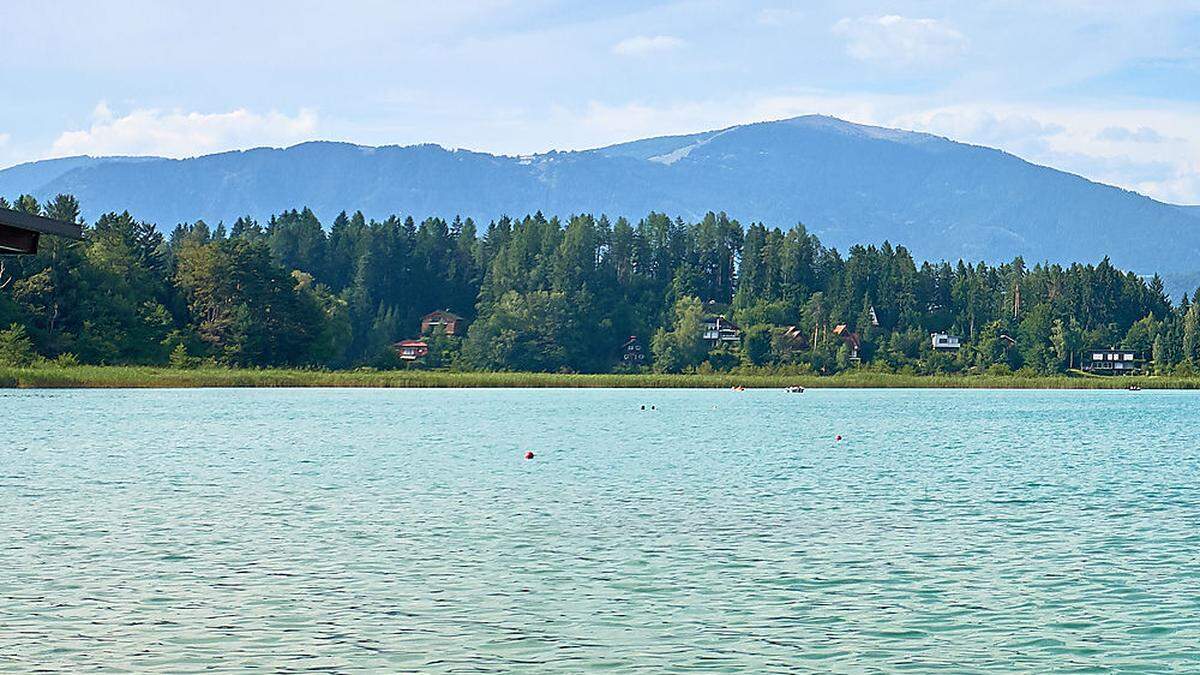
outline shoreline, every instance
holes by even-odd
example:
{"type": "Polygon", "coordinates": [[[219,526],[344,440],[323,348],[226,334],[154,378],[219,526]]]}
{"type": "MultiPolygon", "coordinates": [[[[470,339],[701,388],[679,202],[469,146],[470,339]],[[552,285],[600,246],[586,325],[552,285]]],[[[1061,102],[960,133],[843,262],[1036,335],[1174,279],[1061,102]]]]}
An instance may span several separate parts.
{"type": "Polygon", "coordinates": [[[577,374],[505,372],[385,371],[327,371],[280,369],[232,369],[218,368],[178,369],[143,366],[48,366],[25,368],[0,368],[0,389],[221,388],[646,388],[729,388],[735,386],[768,389],[798,385],[806,388],[1013,389],[1124,389],[1134,384],[1144,389],[1200,389],[1200,377],[1152,376],[1103,376],[1067,375],[1025,377],[1014,375],[917,375],[853,372],[830,376],[720,373],[708,374],[577,374]]]}

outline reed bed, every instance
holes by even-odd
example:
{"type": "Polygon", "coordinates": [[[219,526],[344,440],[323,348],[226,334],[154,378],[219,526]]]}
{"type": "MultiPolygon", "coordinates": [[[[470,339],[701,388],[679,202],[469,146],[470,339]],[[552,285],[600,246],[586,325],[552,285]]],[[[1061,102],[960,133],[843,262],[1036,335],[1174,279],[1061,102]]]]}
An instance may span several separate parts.
{"type": "Polygon", "coordinates": [[[1117,377],[1086,376],[1077,374],[1049,376],[993,375],[911,375],[859,371],[831,376],[723,373],[703,374],[573,374],[513,372],[458,372],[409,370],[387,371],[354,370],[338,371],[288,369],[238,369],[218,368],[180,369],[133,366],[72,366],[44,365],[27,368],[0,368],[0,388],[205,388],[228,387],[353,387],[400,388],[726,388],[737,386],[752,388],[780,388],[796,385],[815,388],[1003,388],[1032,389],[1122,389],[1135,384],[1145,389],[1200,389],[1200,377],[1145,376],[1117,377]]]}

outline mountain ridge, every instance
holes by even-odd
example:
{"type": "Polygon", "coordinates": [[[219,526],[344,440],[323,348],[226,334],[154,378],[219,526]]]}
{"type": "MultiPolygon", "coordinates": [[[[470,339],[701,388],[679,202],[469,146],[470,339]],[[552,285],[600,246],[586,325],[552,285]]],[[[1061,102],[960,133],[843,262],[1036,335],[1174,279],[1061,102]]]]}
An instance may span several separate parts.
{"type": "Polygon", "coordinates": [[[710,210],[786,228],[801,222],[831,246],[891,240],[928,259],[1001,260],[1017,256],[1057,262],[1094,261],[1108,254],[1115,262],[1142,272],[1200,270],[1200,207],[1167,204],[1142,195],[1028,161],[1006,152],[925,133],[857,124],[826,116],[811,115],[687,134],[652,137],[592,149],[513,156],[446,148],[433,144],[367,146],[337,141],[310,141],[285,148],[262,147],[187,158],[69,158],[30,163],[0,171],[0,195],[30,192],[42,199],[63,191],[78,196],[89,220],[109,210],[125,210],[165,228],[186,220],[228,221],[245,214],[264,220],[285,209],[309,206],[326,223],[339,211],[361,209],[366,215],[469,216],[485,222],[501,215],[599,213],[636,219],[653,210],[694,220],[710,210]]]}

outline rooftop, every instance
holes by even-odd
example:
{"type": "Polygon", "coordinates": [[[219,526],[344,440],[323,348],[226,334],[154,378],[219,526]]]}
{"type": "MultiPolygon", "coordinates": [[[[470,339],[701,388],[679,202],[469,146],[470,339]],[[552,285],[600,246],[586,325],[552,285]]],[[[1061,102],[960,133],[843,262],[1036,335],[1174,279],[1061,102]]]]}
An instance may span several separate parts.
{"type": "Polygon", "coordinates": [[[47,234],[66,237],[72,239],[82,239],[82,227],[68,222],[37,216],[14,210],[0,208],[0,254],[31,254],[37,252],[39,238],[41,234],[47,234]]]}

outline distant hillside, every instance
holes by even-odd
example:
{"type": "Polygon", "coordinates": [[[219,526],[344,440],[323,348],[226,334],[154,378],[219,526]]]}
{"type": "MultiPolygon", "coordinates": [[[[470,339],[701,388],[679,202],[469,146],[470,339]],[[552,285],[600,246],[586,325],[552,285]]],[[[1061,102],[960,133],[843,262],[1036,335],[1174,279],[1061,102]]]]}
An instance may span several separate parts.
{"type": "Polygon", "coordinates": [[[1107,255],[1120,266],[1147,272],[1188,272],[1200,269],[1200,208],[1168,205],[1144,196],[1030,163],[1003,152],[924,134],[858,125],[823,116],[810,116],[689,135],[646,139],[583,152],[554,152],[522,158],[449,150],[431,145],[374,148],[316,141],[284,149],[258,149],[179,160],[152,158],[138,161],[79,158],[38,162],[0,171],[0,194],[31,192],[42,197],[64,192],[78,195],[89,219],[106,210],[127,210],[167,228],[183,220],[229,221],[246,213],[262,219],[279,210],[308,205],[326,222],[342,209],[360,209],[373,218],[391,214],[471,216],[483,222],[502,214],[594,212],[637,218],[652,210],[694,219],[709,210],[726,210],[732,217],[787,227],[802,221],[826,243],[843,248],[854,243],[888,240],[905,244],[919,257],[994,261],[1022,255],[1031,261],[1096,261],[1107,255]]]}
{"type": "Polygon", "coordinates": [[[3,189],[2,196],[9,197],[29,193],[38,193],[42,187],[68,172],[74,169],[99,163],[104,160],[85,156],[76,156],[25,163],[0,171],[0,185],[3,189]]]}

